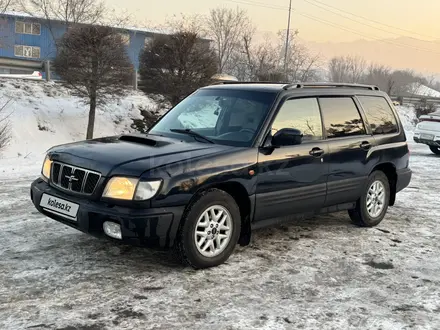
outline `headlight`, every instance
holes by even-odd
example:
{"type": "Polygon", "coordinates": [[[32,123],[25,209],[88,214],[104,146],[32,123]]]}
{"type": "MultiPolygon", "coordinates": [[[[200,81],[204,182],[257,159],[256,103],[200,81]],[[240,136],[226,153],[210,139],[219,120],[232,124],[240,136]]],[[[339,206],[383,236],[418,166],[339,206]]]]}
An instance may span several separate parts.
{"type": "Polygon", "coordinates": [[[42,174],[43,178],[49,180],[50,178],[51,168],[52,162],[47,155],[44,161],[41,174],[42,174]]]}
{"type": "Polygon", "coordinates": [[[117,177],[113,177],[107,184],[102,197],[124,200],[146,200],[152,198],[158,191],[160,187],[161,182],[160,180],[152,181],[139,182],[139,179],[135,178],[117,177]]]}

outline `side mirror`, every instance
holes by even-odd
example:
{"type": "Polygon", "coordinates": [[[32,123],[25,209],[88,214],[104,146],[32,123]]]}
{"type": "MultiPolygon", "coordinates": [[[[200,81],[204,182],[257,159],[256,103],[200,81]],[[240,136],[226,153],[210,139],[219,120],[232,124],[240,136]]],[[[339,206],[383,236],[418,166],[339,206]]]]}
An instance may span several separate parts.
{"type": "Polygon", "coordinates": [[[300,130],[291,128],[284,128],[276,132],[272,138],[272,145],[275,146],[285,146],[298,145],[302,143],[303,134],[300,130]]]}

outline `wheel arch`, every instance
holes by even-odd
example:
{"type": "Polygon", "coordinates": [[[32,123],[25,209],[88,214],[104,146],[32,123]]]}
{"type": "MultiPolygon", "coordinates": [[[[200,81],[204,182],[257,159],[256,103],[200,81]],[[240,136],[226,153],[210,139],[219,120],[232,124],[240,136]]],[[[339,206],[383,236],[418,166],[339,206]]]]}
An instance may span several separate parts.
{"type": "Polygon", "coordinates": [[[374,172],[375,171],[380,171],[384,173],[387,177],[389,182],[390,188],[390,195],[389,206],[393,206],[395,202],[396,196],[397,173],[397,172],[396,168],[394,164],[390,162],[385,162],[387,163],[382,163],[375,166],[371,172],[370,174],[374,172]]]}
{"type": "Polygon", "coordinates": [[[204,186],[198,189],[193,195],[192,199],[204,191],[211,189],[218,189],[224,191],[230,195],[231,195],[239,207],[241,219],[241,231],[238,243],[242,246],[248,245],[250,243],[251,233],[251,217],[253,213],[253,209],[254,203],[252,202],[244,185],[236,181],[228,181],[224,182],[216,183],[204,186]]]}

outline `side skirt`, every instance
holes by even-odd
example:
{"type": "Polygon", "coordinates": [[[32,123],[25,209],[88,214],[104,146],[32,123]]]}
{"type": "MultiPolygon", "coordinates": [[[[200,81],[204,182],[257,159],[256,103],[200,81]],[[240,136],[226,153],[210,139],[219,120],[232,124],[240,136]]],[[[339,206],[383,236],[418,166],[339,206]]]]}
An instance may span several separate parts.
{"type": "Polygon", "coordinates": [[[272,218],[261,221],[251,223],[251,230],[253,230],[275,226],[295,221],[299,221],[308,219],[313,217],[317,215],[320,215],[348,210],[356,208],[356,203],[354,202],[352,203],[345,203],[331,206],[320,209],[316,211],[312,211],[303,213],[294,214],[284,217],[272,218]]]}

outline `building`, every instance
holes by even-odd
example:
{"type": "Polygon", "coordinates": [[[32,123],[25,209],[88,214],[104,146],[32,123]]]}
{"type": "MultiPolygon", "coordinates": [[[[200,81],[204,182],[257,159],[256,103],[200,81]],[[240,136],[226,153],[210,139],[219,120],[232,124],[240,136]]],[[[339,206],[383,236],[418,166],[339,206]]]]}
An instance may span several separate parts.
{"type": "MultiPolygon", "coordinates": [[[[53,20],[48,22],[43,18],[36,17],[20,12],[7,12],[0,15],[0,73],[28,73],[38,69],[43,70],[45,62],[54,59],[56,55],[56,49],[54,39],[62,37],[66,30],[66,25],[61,21],[53,20]]],[[[123,36],[126,42],[128,55],[136,70],[139,66],[139,55],[146,42],[154,36],[162,33],[154,30],[133,28],[117,28],[123,36]]]]}

